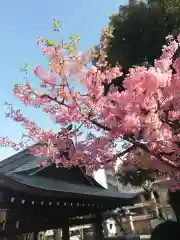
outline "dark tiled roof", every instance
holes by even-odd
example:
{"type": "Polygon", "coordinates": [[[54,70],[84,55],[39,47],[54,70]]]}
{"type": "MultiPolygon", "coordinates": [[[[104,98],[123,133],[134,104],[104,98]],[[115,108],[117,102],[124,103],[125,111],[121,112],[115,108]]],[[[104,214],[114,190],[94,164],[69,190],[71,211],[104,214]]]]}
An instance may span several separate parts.
{"type": "Polygon", "coordinates": [[[50,164],[46,167],[38,168],[38,163],[41,161],[46,159],[33,156],[29,154],[28,149],[5,160],[0,163],[0,175],[4,177],[5,181],[7,181],[9,185],[8,187],[16,189],[27,192],[33,189],[35,193],[44,195],[61,197],[65,195],[71,194],[71,197],[78,195],[84,197],[98,197],[100,198],[118,201],[122,199],[130,199],[135,198],[136,194],[121,193],[116,191],[110,191],[105,189],[100,185],[91,177],[87,176],[83,170],[83,169],[77,167],[69,170],[62,168],[52,170],[54,165],[50,164]]]}
{"type": "Polygon", "coordinates": [[[125,193],[121,193],[104,189],[101,189],[96,187],[80,184],[75,184],[62,181],[61,180],[57,181],[53,179],[49,179],[41,177],[34,177],[36,176],[31,177],[25,176],[18,174],[13,173],[11,174],[6,175],[13,180],[28,186],[44,190],[51,191],[58,193],[59,193],[60,196],[64,192],[75,194],[86,195],[97,197],[105,197],[113,199],[114,198],[121,199],[121,198],[125,199],[129,199],[136,196],[135,194],[133,195],[125,193]]]}

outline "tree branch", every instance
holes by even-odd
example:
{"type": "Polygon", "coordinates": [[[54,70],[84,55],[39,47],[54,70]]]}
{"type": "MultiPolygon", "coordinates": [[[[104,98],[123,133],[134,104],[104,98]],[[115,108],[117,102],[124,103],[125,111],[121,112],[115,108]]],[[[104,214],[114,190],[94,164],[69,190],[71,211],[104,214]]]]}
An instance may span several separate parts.
{"type": "Polygon", "coordinates": [[[132,145],[132,146],[128,148],[122,152],[121,151],[118,155],[117,153],[117,157],[120,157],[124,155],[132,150],[137,147],[136,145],[132,145]]]}
{"type": "Polygon", "coordinates": [[[50,99],[50,101],[53,101],[68,108],[71,108],[66,104],[64,102],[64,100],[60,101],[57,100],[57,98],[53,98],[47,94],[43,94],[39,96],[42,97],[40,98],[46,97],[50,99]]]}
{"type": "MultiPolygon", "coordinates": [[[[95,120],[90,120],[92,119],[88,118],[89,121],[96,126],[106,131],[110,131],[111,129],[109,127],[105,126],[104,125],[100,123],[95,120]]],[[[67,103],[66,105],[62,99],[62,101],[58,101],[57,98],[53,98],[47,94],[42,94],[44,95],[39,96],[43,98],[44,97],[48,97],[51,101],[55,101],[55,102],[68,108],[69,108],[71,107],[67,105],[67,103]]]]}
{"type": "MultiPolygon", "coordinates": [[[[170,160],[165,157],[155,153],[151,152],[145,144],[141,143],[138,142],[133,140],[126,136],[125,138],[124,136],[124,140],[128,141],[133,144],[132,145],[132,146],[124,151],[118,154],[117,157],[118,157],[122,156],[130,151],[136,147],[138,147],[156,158],[160,161],[166,164],[167,165],[172,167],[173,169],[180,170],[180,165],[170,160]]],[[[90,115],[88,118],[88,119],[91,123],[100,128],[106,131],[111,131],[111,129],[109,127],[105,126],[97,121],[95,120],[90,119],[90,115]]],[[[55,101],[55,102],[68,108],[70,108],[71,107],[64,103],[64,100],[60,101],[57,100],[57,98],[53,98],[47,94],[44,94],[39,97],[48,97],[51,101],[55,101]]]]}
{"type": "Polygon", "coordinates": [[[157,154],[153,152],[151,152],[145,144],[134,141],[130,139],[124,139],[130,142],[137,147],[138,147],[148,153],[156,158],[160,161],[173,168],[173,169],[180,170],[180,165],[174,162],[159,154],[157,154]]]}
{"type": "MultiPolygon", "coordinates": [[[[137,147],[134,145],[132,145],[132,146],[121,152],[114,156],[114,158],[116,158],[121,157],[127,153],[128,153],[135,148],[137,147]]],[[[109,160],[105,162],[108,163],[112,161],[112,159],[109,160]]]]}
{"type": "Polygon", "coordinates": [[[110,131],[111,129],[109,127],[105,126],[104,125],[100,123],[95,120],[93,120],[89,119],[90,122],[96,126],[106,131],[110,131]]]}

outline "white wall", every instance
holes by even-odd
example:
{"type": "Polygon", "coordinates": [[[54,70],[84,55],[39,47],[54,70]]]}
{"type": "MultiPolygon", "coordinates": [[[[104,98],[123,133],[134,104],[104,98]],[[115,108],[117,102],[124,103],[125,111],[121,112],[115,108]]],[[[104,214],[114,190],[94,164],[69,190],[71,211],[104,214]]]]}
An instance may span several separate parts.
{"type": "Polygon", "coordinates": [[[97,182],[103,186],[104,188],[108,189],[108,187],[106,177],[105,170],[104,169],[100,169],[96,171],[93,173],[93,176],[97,182]]]}

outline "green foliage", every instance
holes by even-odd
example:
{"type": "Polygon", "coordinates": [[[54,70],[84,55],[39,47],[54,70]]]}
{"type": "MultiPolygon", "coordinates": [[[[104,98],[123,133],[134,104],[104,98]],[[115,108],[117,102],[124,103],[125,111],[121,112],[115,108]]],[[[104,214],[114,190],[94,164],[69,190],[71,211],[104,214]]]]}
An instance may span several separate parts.
{"type": "Polygon", "coordinates": [[[71,41],[67,42],[66,42],[64,47],[70,55],[74,56],[74,58],[77,54],[79,41],[80,41],[80,37],[77,35],[72,35],[74,36],[70,36],[69,40],[71,41]]]}
{"type": "Polygon", "coordinates": [[[29,68],[27,63],[24,63],[23,67],[19,69],[21,70],[20,71],[25,73],[27,76],[28,70],[29,68]]]}
{"type": "Polygon", "coordinates": [[[49,46],[56,47],[56,43],[52,41],[48,40],[45,40],[46,47],[47,46],[48,46],[51,47],[49,46]]]}
{"type": "Polygon", "coordinates": [[[58,31],[58,33],[61,27],[60,21],[56,20],[56,18],[53,18],[53,29],[54,31],[58,31]]]}
{"type": "Polygon", "coordinates": [[[165,42],[165,37],[170,34],[176,35],[180,30],[180,0],[150,0],[148,1],[140,2],[132,1],[127,5],[120,6],[119,12],[115,14],[110,17],[110,25],[113,29],[113,35],[114,37],[110,39],[107,52],[108,54],[108,61],[110,65],[115,65],[118,61],[126,73],[131,66],[136,65],[141,65],[147,63],[148,65],[152,65],[155,58],[159,57],[161,53],[161,47],[165,42]]]}
{"type": "Polygon", "coordinates": [[[26,62],[24,65],[24,69],[27,70],[28,70],[28,64],[26,62]]]}
{"type": "Polygon", "coordinates": [[[140,187],[145,186],[147,182],[150,183],[154,182],[158,173],[159,172],[146,168],[140,167],[136,167],[131,170],[127,170],[122,172],[122,171],[119,170],[119,172],[117,174],[118,181],[126,185],[130,184],[135,187],[140,187]]]}

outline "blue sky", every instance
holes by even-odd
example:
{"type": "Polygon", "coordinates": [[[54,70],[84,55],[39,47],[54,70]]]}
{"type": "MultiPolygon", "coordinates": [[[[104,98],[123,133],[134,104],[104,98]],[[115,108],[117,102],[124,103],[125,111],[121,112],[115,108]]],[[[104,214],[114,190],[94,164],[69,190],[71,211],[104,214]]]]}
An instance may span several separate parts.
{"type": "MultiPolygon", "coordinates": [[[[37,123],[47,129],[53,127],[53,123],[49,120],[48,116],[42,114],[39,109],[27,108],[22,105],[13,95],[12,90],[14,84],[17,83],[23,82],[23,77],[19,70],[26,61],[32,70],[37,64],[45,63],[40,51],[35,42],[36,38],[39,36],[51,39],[55,38],[52,28],[52,21],[53,17],[57,18],[62,23],[61,37],[66,38],[72,34],[78,34],[81,38],[80,50],[85,50],[98,42],[102,28],[108,23],[108,18],[110,14],[118,11],[118,6],[127,2],[124,0],[75,0],[68,1],[64,0],[54,0],[48,1],[38,0],[25,1],[19,0],[15,1],[7,0],[1,4],[0,13],[0,29],[1,33],[0,44],[0,69],[1,73],[0,102],[0,136],[9,136],[12,140],[16,141],[20,138],[23,128],[17,124],[8,119],[5,119],[4,114],[5,110],[4,105],[5,100],[11,103],[17,108],[21,108],[23,113],[30,119],[36,120],[37,123]]],[[[0,160],[1,160],[13,154],[12,150],[8,148],[0,148],[0,160]]],[[[31,77],[30,81],[33,82],[37,81],[31,72],[30,77],[31,77]]]]}

